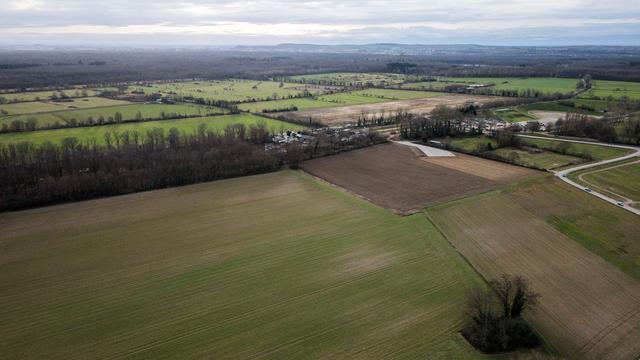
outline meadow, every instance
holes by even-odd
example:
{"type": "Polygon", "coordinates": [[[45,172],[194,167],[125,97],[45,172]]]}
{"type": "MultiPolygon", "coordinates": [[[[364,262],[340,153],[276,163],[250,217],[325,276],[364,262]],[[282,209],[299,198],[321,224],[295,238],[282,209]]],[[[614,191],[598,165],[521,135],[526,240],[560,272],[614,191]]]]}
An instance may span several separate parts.
{"type": "MultiPolygon", "coordinates": [[[[474,137],[448,138],[439,139],[440,141],[451,146],[454,149],[465,152],[471,152],[484,151],[488,154],[496,155],[503,159],[507,159],[516,164],[539,169],[552,169],[580,163],[586,161],[578,156],[566,154],[560,154],[549,151],[533,149],[521,149],[509,147],[497,149],[498,145],[494,139],[486,136],[476,136],[474,137]],[[494,150],[487,151],[489,143],[494,150]]],[[[544,140],[541,145],[551,146],[556,144],[544,144],[544,140]]],[[[528,139],[523,138],[521,139],[527,141],[532,139],[528,139]]]]}
{"type": "Polygon", "coordinates": [[[415,80],[414,76],[390,73],[322,73],[320,74],[311,74],[291,76],[290,79],[298,81],[302,81],[308,83],[314,83],[329,84],[337,86],[364,86],[368,84],[377,85],[390,85],[399,84],[408,81],[415,80]]]}
{"type": "Polygon", "coordinates": [[[631,152],[632,150],[603,146],[595,144],[576,143],[551,140],[528,138],[521,137],[521,140],[524,144],[533,145],[541,149],[557,149],[560,147],[565,147],[565,154],[569,155],[585,157],[590,157],[594,160],[598,161],[602,160],[606,160],[618,157],[623,156],[631,152]]]}
{"type": "Polygon", "coordinates": [[[51,101],[45,102],[30,102],[16,103],[0,105],[0,115],[11,115],[30,114],[48,112],[99,107],[103,107],[130,104],[128,103],[129,102],[98,97],[90,97],[86,98],[78,98],[63,102],[55,102],[51,101]]]}
{"type": "Polygon", "coordinates": [[[640,82],[609,81],[603,80],[593,80],[591,89],[579,95],[580,98],[589,98],[596,97],[602,99],[619,99],[625,96],[633,100],[640,100],[640,82]]]}
{"type": "Polygon", "coordinates": [[[146,94],[159,93],[166,96],[176,95],[181,97],[190,96],[197,98],[203,98],[207,100],[220,100],[232,102],[239,102],[281,99],[300,95],[307,91],[313,94],[318,94],[326,91],[325,87],[319,86],[268,81],[244,80],[235,79],[233,80],[193,81],[185,82],[161,83],[153,83],[148,86],[136,87],[131,87],[130,90],[135,90],[142,91],[146,94]]]}
{"type": "Polygon", "coordinates": [[[442,93],[415,91],[408,91],[392,89],[368,89],[362,90],[321,95],[311,98],[292,99],[246,103],[240,104],[239,108],[244,111],[259,112],[264,109],[271,110],[275,110],[290,109],[293,105],[300,111],[353,105],[374,104],[394,101],[420,99],[442,96],[442,93]]]}
{"type": "Polygon", "coordinates": [[[536,117],[530,114],[525,111],[520,111],[519,109],[509,108],[501,108],[492,110],[493,115],[499,118],[504,121],[511,123],[512,122],[522,122],[531,121],[536,119],[536,117]]]}
{"type": "Polygon", "coordinates": [[[0,338],[3,357],[28,359],[145,358],[259,358],[276,359],[299,358],[487,358],[473,350],[459,333],[463,320],[464,291],[483,282],[423,215],[400,217],[303,174],[287,171],[282,172],[11,213],[0,214],[0,223],[5,235],[1,238],[0,271],[0,338]]]}
{"type": "Polygon", "coordinates": [[[592,187],[598,191],[602,191],[616,199],[625,201],[630,200],[634,202],[636,207],[640,202],[640,161],[636,158],[628,160],[609,164],[576,172],[570,174],[569,178],[586,186],[592,187]]]}
{"type": "Polygon", "coordinates": [[[577,79],[555,78],[544,77],[536,78],[488,78],[464,77],[462,78],[438,78],[438,81],[442,81],[446,83],[454,84],[458,83],[469,84],[484,84],[488,85],[493,84],[489,89],[498,91],[501,90],[511,90],[521,92],[529,90],[536,90],[546,94],[560,93],[564,94],[576,91],[577,79]]]}
{"type": "Polygon", "coordinates": [[[265,123],[270,132],[279,132],[287,130],[301,130],[305,128],[299,125],[247,114],[240,115],[227,115],[207,117],[199,117],[182,119],[136,122],[109,125],[69,128],[0,134],[0,144],[15,143],[27,141],[39,144],[49,141],[59,144],[64,138],[74,137],[83,142],[95,139],[98,144],[103,144],[105,140],[104,136],[108,132],[136,131],[143,134],[148,130],[162,129],[166,135],[171,128],[175,128],[182,132],[193,133],[201,124],[205,124],[208,130],[222,132],[226,126],[241,123],[247,126],[261,122],[265,123]]]}
{"type": "Polygon", "coordinates": [[[58,97],[62,93],[67,96],[75,98],[86,97],[91,97],[97,95],[99,91],[90,89],[68,89],[59,91],[55,90],[46,91],[24,92],[4,93],[0,93],[0,98],[4,98],[7,102],[25,102],[47,100],[53,96],[58,97]]]}
{"type": "MultiPolygon", "coordinates": [[[[15,120],[19,120],[36,119],[38,128],[46,128],[53,125],[63,125],[74,121],[86,121],[90,119],[97,122],[101,116],[104,120],[115,119],[116,113],[120,113],[124,121],[131,120],[135,120],[139,116],[143,119],[159,119],[163,117],[190,116],[203,116],[208,115],[223,114],[228,111],[217,107],[188,104],[133,104],[118,101],[109,106],[105,106],[108,102],[103,103],[102,107],[97,107],[84,109],[48,112],[5,117],[0,119],[2,123],[8,125],[15,120]]],[[[99,106],[99,102],[94,105],[99,106]]]]}

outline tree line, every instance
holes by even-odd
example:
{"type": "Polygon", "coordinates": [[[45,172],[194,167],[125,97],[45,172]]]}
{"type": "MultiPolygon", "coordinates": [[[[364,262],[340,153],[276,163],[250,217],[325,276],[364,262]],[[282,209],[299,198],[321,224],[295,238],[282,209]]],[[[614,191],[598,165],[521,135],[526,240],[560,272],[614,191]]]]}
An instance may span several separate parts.
{"type": "Polygon", "coordinates": [[[95,138],[82,142],[75,138],[66,138],[59,145],[48,142],[38,145],[29,142],[0,144],[0,207],[0,211],[13,210],[122,194],[275,171],[287,163],[296,166],[298,162],[311,157],[316,157],[365,146],[382,141],[375,135],[346,142],[328,137],[318,136],[306,146],[293,144],[267,152],[265,145],[271,137],[264,124],[247,127],[243,124],[228,125],[221,134],[208,128],[204,124],[189,135],[174,128],[165,133],[162,128],[150,129],[143,134],[138,132],[106,133],[104,144],[99,144],[95,138]]]}

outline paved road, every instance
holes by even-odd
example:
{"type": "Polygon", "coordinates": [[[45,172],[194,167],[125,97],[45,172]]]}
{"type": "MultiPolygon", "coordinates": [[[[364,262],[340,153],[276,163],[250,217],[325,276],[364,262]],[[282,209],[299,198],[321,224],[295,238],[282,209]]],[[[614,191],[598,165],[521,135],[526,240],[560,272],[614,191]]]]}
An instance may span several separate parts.
{"type": "MultiPolygon", "coordinates": [[[[568,174],[577,171],[595,167],[636,157],[640,157],[640,147],[607,143],[594,142],[586,141],[565,139],[546,137],[527,135],[519,135],[517,136],[528,138],[548,140],[569,142],[595,145],[611,147],[634,150],[633,152],[627,155],[616,158],[583,165],[559,171],[550,171],[552,172],[563,181],[573,186],[586,191],[587,187],[581,185],[569,179],[568,174]]],[[[592,190],[591,189],[590,194],[640,216],[640,209],[635,208],[626,203],[618,205],[619,201],[592,190]]]]}

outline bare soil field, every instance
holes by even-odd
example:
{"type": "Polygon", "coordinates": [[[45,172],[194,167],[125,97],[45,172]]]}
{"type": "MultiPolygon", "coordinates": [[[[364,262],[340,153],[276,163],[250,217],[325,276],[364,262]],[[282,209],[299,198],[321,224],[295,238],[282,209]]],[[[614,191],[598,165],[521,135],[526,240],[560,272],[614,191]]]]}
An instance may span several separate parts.
{"type": "Polygon", "coordinates": [[[411,214],[425,207],[468,195],[490,190],[514,180],[537,173],[533,171],[504,164],[495,165],[493,161],[467,156],[457,156],[453,158],[425,158],[419,150],[404,145],[391,143],[318,159],[303,162],[301,168],[309,173],[363,197],[376,204],[402,214],[411,214]]]}
{"type": "MultiPolygon", "coordinates": [[[[537,211],[550,216],[559,206],[551,204],[547,211],[538,207],[545,202],[536,202],[536,212],[530,211],[531,198],[526,195],[538,193],[540,186],[536,185],[513,191],[500,191],[452,202],[426,210],[432,219],[458,251],[487,279],[497,277],[503,273],[523,275],[530,280],[532,287],[542,295],[535,312],[529,314],[528,318],[547,343],[564,355],[574,358],[609,359],[635,359],[640,353],[640,283],[549,224],[537,211]]],[[[579,203],[572,206],[588,205],[579,203]]],[[[548,181],[557,182],[557,178],[548,181]]]]}
{"type": "Polygon", "coordinates": [[[410,100],[383,102],[385,103],[380,103],[317,109],[296,112],[282,113],[286,117],[301,119],[307,119],[310,117],[323,123],[329,125],[337,125],[357,121],[358,117],[364,114],[371,116],[377,116],[383,113],[389,114],[397,111],[401,109],[412,113],[419,114],[429,113],[438,105],[456,106],[471,102],[479,104],[505,99],[498,97],[474,95],[456,95],[454,94],[435,97],[410,100]]]}

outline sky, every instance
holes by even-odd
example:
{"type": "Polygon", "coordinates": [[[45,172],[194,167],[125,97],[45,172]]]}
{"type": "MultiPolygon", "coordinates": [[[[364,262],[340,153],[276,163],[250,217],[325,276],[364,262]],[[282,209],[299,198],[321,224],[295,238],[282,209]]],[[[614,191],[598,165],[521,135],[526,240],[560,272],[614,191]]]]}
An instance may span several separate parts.
{"type": "Polygon", "coordinates": [[[640,45],[640,0],[392,0],[388,1],[368,0],[335,1],[253,0],[188,1],[174,0],[0,0],[0,45],[32,45],[174,46],[269,45],[281,43],[344,44],[391,43],[424,44],[538,45],[640,45]]]}

